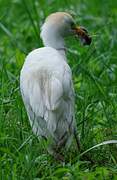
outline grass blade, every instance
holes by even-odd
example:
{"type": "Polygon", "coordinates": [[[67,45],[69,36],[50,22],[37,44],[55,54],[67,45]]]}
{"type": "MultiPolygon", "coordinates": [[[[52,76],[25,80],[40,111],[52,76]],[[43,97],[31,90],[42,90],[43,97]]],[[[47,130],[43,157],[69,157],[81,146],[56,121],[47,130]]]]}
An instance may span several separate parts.
{"type": "Polygon", "coordinates": [[[82,156],[93,149],[94,149],[101,146],[109,144],[117,144],[117,140],[107,140],[109,141],[105,141],[94,146],[88,149],[79,155],[82,156]]]}

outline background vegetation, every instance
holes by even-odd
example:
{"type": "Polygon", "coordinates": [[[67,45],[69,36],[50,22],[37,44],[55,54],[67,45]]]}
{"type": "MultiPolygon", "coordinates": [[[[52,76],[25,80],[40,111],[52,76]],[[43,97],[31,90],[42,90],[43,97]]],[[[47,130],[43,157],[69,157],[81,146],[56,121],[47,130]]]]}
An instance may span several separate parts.
{"type": "Polygon", "coordinates": [[[14,179],[28,180],[47,179],[53,180],[62,179],[66,180],[99,179],[117,179],[117,144],[101,146],[90,151],[83,156],[76,152],[71,148],[70,152],[65,153],[65,163],[63,164],[57,162],[47,153],[45,141],[39,141],[32,133],[21,97],[19,89],[19,74],[26,55],[32,50],[42,46],[42,43],[39,36],[40,28],[46,16],[55,11],[65,11],[71,13],[75,18],[77,23],[83,26],[87,27],[93,38],[93,44],[89,47],[82,47],[76,39],[67,39],[67,54],[71,68],[72,68],[76,97],[76,116],[78,131],[80,135],[82,147],[82,152],[95,145],[106,140],[114,139],[117,140],[117,1],[115,0],[62,0],[11,0],[0,0],[0,179],[14,179]]]}

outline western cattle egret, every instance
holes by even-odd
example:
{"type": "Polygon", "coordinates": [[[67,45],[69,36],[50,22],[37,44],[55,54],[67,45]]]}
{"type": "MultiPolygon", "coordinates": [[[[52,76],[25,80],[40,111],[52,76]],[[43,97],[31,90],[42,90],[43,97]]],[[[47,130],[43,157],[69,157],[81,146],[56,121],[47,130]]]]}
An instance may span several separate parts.
{"type": "Polygon", "coordinates": [[[26,58],[20,74],[20,87],[22,96],[31,126],[33,131],[38,137],[40,136],[50,140],[52,146],[51,151],[54,155],[59,155],[59,150],[63,147],[70,146],[72,138],[74,134],[75,130],[74,103],[74,91],[72,79],[72,73],[67,61],[65,53],[66,49],[65,46],[64,37],[72,35],[77,35],[81,39],[82,39],[84,44],[91,44],[91,38],[89,37],[87,32],[84,28],[76,26],[72,17],[72,16],[67,13],[63,12],[57,12],[48,16],[45,21],[41,29],[41,33],[40,35],[43,41],[44,47],[36,49],[29,53],[26,58]]]}

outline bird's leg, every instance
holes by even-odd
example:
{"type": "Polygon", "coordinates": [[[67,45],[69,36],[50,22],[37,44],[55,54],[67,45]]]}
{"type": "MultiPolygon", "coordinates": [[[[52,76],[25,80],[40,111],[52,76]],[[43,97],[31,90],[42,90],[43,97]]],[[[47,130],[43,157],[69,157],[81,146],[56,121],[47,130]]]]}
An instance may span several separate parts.
{"type": "Polygon", "coordinates": [[[55,157],[53,158],[61,162],[64,162],[64,158],[62,154],[61,155],[59,151],[58,153],[58,147],[56,145],[52,146],[54,145],[50,145],[48,149],[48,153],[52,156],[55,157]]]}
{"type": "Polygon", "coordinates": [[[61,162],[62,162],[66,161],[64,160],[64,156],[59,152],[58,152],[55,150],[53,154],[54,158],[57,160],[61,162]]]}
{"type": "Polygon", "coordinates": [[[47,150],[50,155],[55,159],[58,161],[63,162],[64,162],[64,158],[63,155],[62,155],[60,150],[61,150],[58,145],[58,140],[54,137],[56,136],[50,136],[52,137],[48,138],[48,146],[47,150]]]}
{"type": "Polygon", "coordinates": [[[76,131],[76,129],[74,129],[74,138],[75,138],[78,150],[79,152],[81,148],[80,145],[80,141],[76,131]]]}
{"type": "Polygon", "coordinates": [[[67,139],[67,132],[65,132],[62,136],[57,144],[58,150],[62,147],[64,147],[66,143],[67,139]]]}
{"type": "MultiPolygon", "coordinates": [[[[72,132],[73,133],[77,146],[79,152],[80,150],[80,141],[76,131],[76,130],[75,126],[72,132]]],[[[73,116],[72,119],[69,125],[69,130],[71,133],[71,129],[73,121],[73,116]]]]}
{"type": "Polygon", "coordinates": [[[65,132],[61,138],[60,138],[58,142],[56,142],[55,146],[53,148],[53,154],[54,158],[62,162],[64,162],[64,158],[62,154],[61,155],[61,151],[62,147],[64,147],[66,143],[67,137],[67,132],[65,132]]]}

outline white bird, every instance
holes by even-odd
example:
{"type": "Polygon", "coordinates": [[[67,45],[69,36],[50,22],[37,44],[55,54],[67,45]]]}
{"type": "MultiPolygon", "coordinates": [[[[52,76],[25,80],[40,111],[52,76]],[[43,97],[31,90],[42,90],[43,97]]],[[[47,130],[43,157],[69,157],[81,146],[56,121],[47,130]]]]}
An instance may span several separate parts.
{"type": "Polygon", "coordinates": [[[42,27],[41,32],[41,37],[43,41],[44,47],[36,49],[29,53],[26,58],[20,74],[20,87],[22,96],[32,129],[34,133],[39,137],[42,136],[49,140],[53,147],[50,152],[57,155],[62,147],[70,146],[72,138],[74,134],[75,128],[74,105],[74,91],[72,79],[72,73],[70,68],[67,62],[65,51],[66,51],[64,37],[72,35],[77,35],[82,39],[84,44],[91,44],[91,39],[88,35],[86,30],[80,27],[76,27],[72,16],[67,13],[63,12],[57,12],[48,16],[45,21],[42,27]]]}

